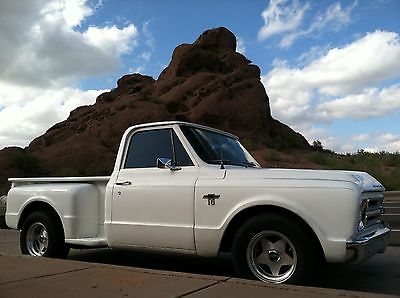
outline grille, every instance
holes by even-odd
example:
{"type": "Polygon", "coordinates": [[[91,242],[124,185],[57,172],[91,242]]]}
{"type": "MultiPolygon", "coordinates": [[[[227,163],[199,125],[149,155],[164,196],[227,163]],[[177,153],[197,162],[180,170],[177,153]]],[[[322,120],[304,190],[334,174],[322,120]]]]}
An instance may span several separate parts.
{"type": "Polygon", "coordinates": [[[368,193],[363,193],[362,197],[362,201],[366,203],[366,211],[364,219],[363,219],[365,227],[371,227],[373,226],[381,223],[381,216],[384,212],[383,202],[384,198],[384,196],[383,192],[366,192],[368,193]]]}

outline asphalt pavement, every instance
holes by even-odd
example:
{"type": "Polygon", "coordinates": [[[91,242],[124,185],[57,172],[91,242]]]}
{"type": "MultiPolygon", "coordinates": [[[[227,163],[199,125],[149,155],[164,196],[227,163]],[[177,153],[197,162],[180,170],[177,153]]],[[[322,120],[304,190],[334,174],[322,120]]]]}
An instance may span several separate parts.
{"type": "Polygon", "coordinates": [[[309,297],[313,298],[338,297],[386,297],[382,295],[316,288],[286,285],[274,285],[228,277],[212,276],[165,271],[106,265],[92,263],[20,256],[0,256],[1,271],[0,278],[0,297],[58,297],[153,297],[228,297],[232,298],[241,297],[309,297]]]}
{"type": "Polygon", "coordinates": [[[302,287],[265,285],[259,282],[247,281],[236,278],[229,254],[216,258],[206,258],[174,256],[106,249],[71,250],[67,261],[26,257],[20,254],[18,240],[19,234],[17,230],[0,230],[0,298],[20,296],[35,297],[29,289],[44,291],[43,297],[53,297],[55,292],[60,297],[71,296],[71,289],[76,289],[75,297],[90,295],[94,297],[112,295],[116,296],[155,297],[181,297],[185,296],[214,297],[258,297],[264,295],[272,297],[327,297],[340,296],[363,297],[377,297],[381,295],[391,295],[400,296],[400,247],[388,247],[386,253],[375,256],[363,264],[353,265],[348,264],[326,265],[322,266],[320,272],[314,276],[312,284],[302,287]],[[45,285],[52,285],[48,289],[45,285]]]}

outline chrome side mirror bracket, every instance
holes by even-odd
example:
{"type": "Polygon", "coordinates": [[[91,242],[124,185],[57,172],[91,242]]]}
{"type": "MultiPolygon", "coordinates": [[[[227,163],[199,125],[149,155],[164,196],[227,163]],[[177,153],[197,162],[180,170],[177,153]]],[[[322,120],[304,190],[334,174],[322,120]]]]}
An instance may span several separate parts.
{"type": "Polygon", "coordinates": [[[156,162],[157,168],[163,169],[167,168],[173,171],[181,170],[181,167],[175,166],[172,165],[172,160],[168,158],[160,157],[159,159],[158,157],[156,162]]]}

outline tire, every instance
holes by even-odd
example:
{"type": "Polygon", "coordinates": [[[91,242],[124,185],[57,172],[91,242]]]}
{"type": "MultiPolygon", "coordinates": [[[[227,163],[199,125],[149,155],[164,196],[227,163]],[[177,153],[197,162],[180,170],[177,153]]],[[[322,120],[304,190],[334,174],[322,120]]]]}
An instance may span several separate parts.
{"type": "Polygon", "coordinates": [[[254,217],[245,222],[234,238],[232,247],[233,263],[236,272],[240,277],[259,280],[264,282],[277,283],[291,283],[295,284],[306,281],[312,274],[315,268],[319,255],[306,232],[302,229],[302,225],[295,221],[284,217],[286,215],[280,214],[265,213],[254,217]]]}
{"type": "Polygon", "coordinates": [[[20,247],[22,254],[41,257],[64,258],[68,257],[69,247],[65,243],[63,229],[57,218],[46,212],[36,211],[29,215],[24,222],[22,228],[20,235],[20,247]]]}

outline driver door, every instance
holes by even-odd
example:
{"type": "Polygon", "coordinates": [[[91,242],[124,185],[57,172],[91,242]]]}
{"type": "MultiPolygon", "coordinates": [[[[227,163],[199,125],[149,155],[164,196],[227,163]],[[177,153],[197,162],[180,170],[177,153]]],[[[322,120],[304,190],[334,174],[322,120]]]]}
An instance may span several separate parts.
{"type": "Polygon", "coordinates": [[[147,129],[135,132],[130,139],[125,160],[113,190],[111,225],[114,246],[129,247],[161,248],[168,249],[195,250],[194,237],[194,188],[198,175],[198,170],[184,148],[172,127],[159,129],[147,129]],[[175,162],[175,169],[163,168],[157,168],[157,158],[168,158],[175,162]]]}

